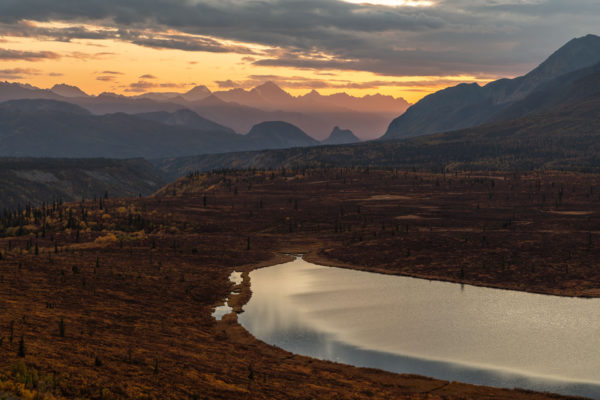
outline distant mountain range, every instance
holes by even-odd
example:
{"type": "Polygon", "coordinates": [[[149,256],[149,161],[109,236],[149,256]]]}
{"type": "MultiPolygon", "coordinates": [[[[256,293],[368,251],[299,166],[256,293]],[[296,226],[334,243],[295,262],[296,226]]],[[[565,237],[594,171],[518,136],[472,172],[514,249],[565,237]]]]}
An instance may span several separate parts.
{"type": "Polygon", "coordinates": [[[157,161],[157,165],[172,177],[191,171],[224,168],[266,168],[323,166],[352,167],[416,168],[437,171],[460,169],[485,170],[515,170],[552,169],[600,172],[600,62],[590,65],[585,65],[600,55],[588,50],[600,44],[600,37],[589,36],[570,42],[526,77],[492,83],[493,88],[505,86],[503,106],[489,113],[489,101],[484,101],[482,95],[487,89],[471,84],[438,92],[409,110],[400,122],[405,123],[418,112],[429,113],[432,123],[451,123],[451,118],[463,113],[473,125],[476,119],[485,115],[488,121],[476,126],[439,133],[396,139],[387,135],[384,140],[353,144],[209,155],[157,161]],[[585,67],[550,78],[555,74],[571,68],[575,65],[585,67]],[[450,93],[461,92],[464,96],[443,98],[450,93]],[[443,99],[448,101],[440,108],[428,108],[435,103],[441,105],[443,99]],[[438,121],[433,118],[434,109],[437,109],[438,121]],[[572,58],[576,55],[583,55],[579,61],[572,58]]]}
{"type": "MultiPolygon", "coordinates": [[[[298,97],[291,96],[271,82],[248,91],[241,89],[212,93],[205,87],[198,87],[184,94],[147,94],[131,98],[110,94],[90,96],[69,85],[58,85],[49,91],[26,85],[0,83],[0,99],[17,98],[0,104],[0,156],[23,157],[93,157],[165,159],[156,162],[170,174],[197,169],[229,167],[270,167],[297,165],[342,165],[417,166],[431,168],[454,168],[461,165],[472,165],[479,168],[532,167],[550,167],[595,169],[597,164],[590,151],[596,151],[600,114],[600,37],[589,35],[569,42],[535,69],[523,77],[495,81],[483,87],[476,85],[461,85],[432,94],[408,109],[406,113],[392,122],[384,139],[396,140],[420,135],[424,138],[392,142],[382,141],[354,144],[358,139],[351,130],[329,129],[320,143],[291,121],[300,120],[306,125],[307,105],[302,112],[266,110],[271,106],[300,109],[303,101],[312,106],[338,98],[337,105],[360,101],[343,95],[323,96],[313,93],[298,97]],[[254,119],[260,120],[239,135],[231,124],[254,119]],[[242,104],[260,102],[262,110],[242,104]],[[427,135],[441,130],[447,133],[427,135]]],[[[355,111],[328,111],[328,116],[337,115],[347,128],[351,128],[344,118],[361,114],[355,111]]],[[[378,101],[375,95],[367,101],[378,101]]]]}
{"type": "Polygon", "coordinates": [[[318,146],[319,142],[294,125],[281,121],[269,121],[256,124],[246,135],[241,135],[226,127],[204,118],[189,109],[181,109],[173,112],[161,111],[137,114],[114,113],[101,115],[95,115],[82,107],[71,103],[53,100],[33,100],[26,99],[0,102],[0,157],[85,157],[126,158],[143,157],[149,159],[247,150],[274,149],[295,147],[318,146]]]}
{"type": "MultiPolygon", "coordinates": [[[[214,129],[197,129],[182,125],[172,125],[154,121],[146,114],[139,116],[120,113],[101,115],[94,115],[82,107],[69,103],[52,100],[13,100],[0,104],[0,156],[17,157],[97,157],[124,158],[141,157],[150,158],[229,151],[252,148],[258,148],[242,144],[244,137],[236,134],[227,128],[218,129],[216,123],[214,129]]],[[[176,113],[171,119],[176,120],[176,113]]]]}
{"type": "Polygon", "coordinates": [[[324,139],[335,125],[344,124],[365,139],[372,139],[380,136],[385,130],[390,120],[407,109],[410,104],[403,99],[380,95],[356,97],[341,93],[325,96],[313,91],[304,96],[293,97],[270,81],[251,90],[235,89],[213,93],[204,86],[198,86],[185,93],[147,93],[130,97],[111,93],[103,93],[97,96],[89,96],[77,87],[64,84],[55,85],[52,89],[41,89],[33,86],[14,83],[0,82],[0,101],[23,99],[46,99],[71,102],[85,108],[95,114],[105,114],[121,112],[132,114],[166,111],[171,113],[185,107],[194,111],[203,117],[230,128],[239,133],[248,132],[254,125],[266,121],[284,121],[296,125],[318,141],[324,139]]]}
{"type": "Polygon", "coordinates": [[[477,84],[463,84],[445,89],[427,96],[410,108],[391,123],[382,139],[386,140],[411,137],[472,127],[489,122],[522,116],[532,112],[538,112],[566,101],[566,94],[557,93],[558,87],[564,87],[567,82],[571,82],[570,92],[571,100],[576,100],[591,90],[597,89],[597,85],[584,89],[576,83],[578,74],[586,74],[586,71],[575,72],[600,63],[600,36],[589,35],[584,37],[572,40],[553,54],[539,66],[524,76],[513,79],[503,79],[492,82],[482,87],[477,84]],[[556,92],[552,100],[546,97],[549,91],[556,92]]]}
{"type": "Polygon", "coordinates": [[[172,179],[193,171],[206,171],[216,169],[274,168],[337,167],[358,167],[416,169],[436,172],[458,170],[491,170],[528,171],[536,169],[573,170],[600,173],[600,96],[537,114],[532,114],[512,120],[493,123],[463,130],[411,138],[385,141],[373,141],[354,144],[219,154],[211,154],[173,159],[156,160],[155,164],[172,179]]]}
{"type": "Polygon", "coordinates": [[[239,88],[226,91],[218,91],[214,93],[215,96],[225,101],[268,110],[301,111],[351,111],[382,113],[404,111],[410,104],[403,99],[378,94],[361,97],[356,97],[343,93],[339,93],[331,95],[321,95],[315,89],[304,96],[294,97],[283,90],[273,82],[267,82],[250,90],[246,90],[239,88]]]}

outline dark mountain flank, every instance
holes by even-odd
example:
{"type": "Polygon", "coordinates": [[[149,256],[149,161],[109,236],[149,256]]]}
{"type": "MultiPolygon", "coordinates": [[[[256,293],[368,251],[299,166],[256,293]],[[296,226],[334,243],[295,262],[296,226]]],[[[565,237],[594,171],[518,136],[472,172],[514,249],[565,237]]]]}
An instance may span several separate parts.
{"type": "Polygon", "coordinates": [[[532,113],[537,113],[561,106],[570,104],[600,96],[600,63],[593,66],[572,72],[561,76],[543,85],[523,99],[512,104],[493,117],[491,121],[501,121],[515,118],[532,113]]]}
{"type": "Polygon", "coordinates": [[[0,209],[22,207],[28,204],[35,205],[61,200],[66,201],[78,201],[85,198],[103,197],[106,193],[111,197],[134,197],[140,195],[148,195],[160,189],[167,182],[163,173],[148,162],[142,159],[119,160],[99,159],[64,159],[0,158],[0,209]]]}
{"type": "Polygon", "coordinates": [[[313,137],[320,139],[326,138],[332,126],[342,123],[364,138],[377,138],[387,128],[390,120],[406,110],[409,104],[403,99],[380,95],[356,97],[343,93],[324,96],[315,91],[304,96],[294,97],[272,82],[267,82],[250,90],[245,90],[240,88],[212,93],[206,86],[198,86],[185,93],[171,92],[151,92],[133,96],[125,96],[112,93],[105,93],[95,96],[88,95],[77,87],[64,84],[55,85],[51,90],[42,89],[29,85],[17,83],[0,82],[0,101],[23,99],[46,99],[70,102],[81,106],[96,114],[122,113],[135,114],[162,112],[174,113],[183,108],[195,111],[202,117],[231,128],[238,132],[247,132],[255,125],[264,121],[285,121],[299,127],[313,137]]]}
{"type": "Polygon", "coordinates": [[[600,95],[541,113],[531,114],[512,120],[486,124],[478,127],[402,140],[377,141],[355,144],[227,154],[217,154],[158,161],[157,165],[172,177],[198,170],[202,171],[225,168],[363,167],[402,168],[436,171],[473,169],[478,170],[517,170],[550,169],[600,172],[600,95]]]}
{"type": "Polygon", "coordinates": [[[0,157],[23,157],[128,158],[143,157],[148,159],[249,150],[273,149],[317,145],[317,141],[295,126],[284,122],[264,122],[253,127],[247,135],[236,134],[233,130],[208,120],[189,110],[179,110],[175,112],[157,112],[134,115],[122,113],[95,115],[83,108],[70,103],[51,100],[14,100],[0,103],[0,157]]]}
{"type": "Polygon", "coordinates": [[[0,156],[19,157],[69,157],[92,158],[96,157],[119,158],[129,158],[140,157],[151,158],[187,155],[239,150],[248,148],[243,137],[227,131],[207,131],[181,126],[173,126],[122,113],[95,116],[82,108],[69,103],[46,100],[17,100],[0,104],[0,156]]]}
{"type": "Polygon", "coordinates": [[[361,140],[355,136],[352,131],[347,129],[343,130],[336,126],[333,130],[328,138],[320,143],[327,145],[344,144],[357,143],[361,140]]]}
{"type": "Polygon", "coordinates": [[[259,148],[265,148],[265,146],[276,149],[280,148],[301,147],[318,145],[318,142],[294,125],[280,121],[268,121],[256,125],[251,129],[247,135],[259,148]]]}
{"type": "Polygon", "coordinates": [[[53,86],[50,90],[54,93],[58,95],[64,97],[69,98],[90,97],[78,87],[65,84],[58,84],[53,86]]]}
{"type": "Polygon", "coordinates": [[[228,133],[235,133],[232,129],[216,123],[207,119],[188,109],[181,109],[172,113],[161,111],[149,113],[135,114],[141,118],[173,126],[180,126],[203,131],[213,131],[215,132],[220,131],[228,133]]]}
{"type": "MultiPolygon", "coordinates": [[[[499,115],[547,84],[557,79],[561,80],[564,75],[592,66],[600,62],[600,36],[589,35],[584,37],[572,40],[553,54],[539,66],[524,76],[513,79],[503,79],[492,82],[483,87],[476,84],[463,84],[431,94],[409,108],[406,112],[391,123],[386,133],[382,138],[386,140],[411,137],[477,126],[492,120],[499,120],[494,116],[499,115]]],[[[517,116],[513,110],[508,115],[517,116]]]]}

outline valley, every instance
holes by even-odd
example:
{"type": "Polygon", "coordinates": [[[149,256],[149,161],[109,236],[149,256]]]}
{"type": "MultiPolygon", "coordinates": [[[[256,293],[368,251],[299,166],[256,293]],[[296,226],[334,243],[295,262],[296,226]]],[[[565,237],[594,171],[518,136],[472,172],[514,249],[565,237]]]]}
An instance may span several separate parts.
{"type": "Polygon", "coordinates": [[[362,2],[346,0],[315,2],[173,2],[131,9],[131,3],[89,2],[44,12],[45,5],[0,4],[0,78],[12,80],[0,83],[0,399],[20,400],[231,399],[551,399],[600,398],[596,359],[597,304],[600,296],[600,36],[584,33],[583,21],[600,9],[589,1],[577,22],[548,24],[534,47],[530,26],[566,13],[557,6],[543,18],[533,14],[546,2],[490,2],[472,7],[433,1],[362,2]],[[234,21],[226,33],[230,9],[253,11],[234,21]],[[490,8],[495,13],[488,26],[471,26],[490,8]],[[523,30],[518,38],[507,32],[496,42],[492,36],[520,25],[523,30]],[[477,43],[463,40],[477,31],[477,43]],[[415,35],[430,44],[421,49],[415,35]],[[60,82],[77,78],[80,86],[60,82]],[[41,14],[22,17],[38,7],[41,14]],[[82,16],[90,5],[94,16],[82,16]]]}
{"type": "Polygon", "coordinates": [[[210,313],[228,297],[236,311],[252,296],[247,281],[238,293],[228,296],[233,286],[228,277],[233,270],[245,273],[257,267],[289,261],[289,253],[305,253],[305,258],[325,265],[564,296],[598,297],[600,293],[598,270],[594,266],[599,252],[597,226],[600,183],[596,175],[553,172],[508,173],[496,172],[434,174],[397,170],[327,168],[259,170],[189,174],[150,197],[67,203],[3,216],[0,244],[0,300],[5,311],[1,316],[0,389],[32,397],[37,391],[56,398],[88,397],[93,398],[293,398],[305,396],[324,398],[363,398],[401,396],[409,399],[483,397],[522,399],[562,398],[558,396],[476,386],[352,367],[294,355],[255,340],[230,314],[217,323],[210,313]],[[18,357],[22,337],[26,357],[18,357]]]}

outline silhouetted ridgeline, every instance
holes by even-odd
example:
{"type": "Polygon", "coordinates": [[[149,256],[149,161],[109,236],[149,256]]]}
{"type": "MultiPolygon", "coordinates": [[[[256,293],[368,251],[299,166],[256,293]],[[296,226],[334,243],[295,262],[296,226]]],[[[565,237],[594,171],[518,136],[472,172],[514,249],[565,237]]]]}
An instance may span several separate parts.
{"type": "MultiPolygon", "coordinates": [[[[580,85],[577,81],[581,74],[571,74],[576,71],[585,69],[600,63],[600,36],[588,35],[570,41],[558,50],[536,68],[524,76],[513,79],[501,79],[490,83],[482,87],[477,84],[462,84],[444,89],[423,98],[391,123],[383,139],[399,139],[478,126],[485,123],[523,116],[528,113],[542,111],[550,105],[564,104],[570,100],[579,100],[593,88],[580,85]],[[582,91],[570,90],[577,89],[586,88],[582,91]],[[548,91],[554,92],[550,97],[548,91]]],[[[581,73],[588,74],[595,71],[589,70],[581,73]]]]}
{"type": "Polygon", "coordinates": [[[38,205],[44,202],[49,203],[55,200],[72,201],[102,196],[106,193],[111,197],[129,197],[152,194],[167,182],[163,173],[145,160],[141,159],[120,160],[98,159],[45,159],[23,158],[0,158],[0,208],[13,208],[29,204],[38,205]]]}
{"type": "Polygon", "coordinates": [[[222,154],[159,160],[154,163],[172,177],[180,176],[196,170],[295,167],[320,167],[329,166],[344,167],[363,166],[391,168],[414,168],[425,170],[440,171],[444,169],[508,170],[556,169],[587,171],[600,171],[600,97],[566,106],[548,112],[463,130],[396,141],[376,141],[357,144],[222,154]]]}
{"type": "Polygon", "coordinates": [[[11,157],[66,157],[89,158],[102,157],[123,159],[141,157],[148,158],[177,157],[202,154],[318,145],[317,141],[295,126],[281,121],[263,122],[254,126],[247,135],[236,134],[233,130],[206,119],[190,110],[182,109],[172,113],[158,112],[133,115],[118,113],[97,116],[79,106],[66,102],[41,99],[10,100],[0,104],[0,156],[11,157]]]}

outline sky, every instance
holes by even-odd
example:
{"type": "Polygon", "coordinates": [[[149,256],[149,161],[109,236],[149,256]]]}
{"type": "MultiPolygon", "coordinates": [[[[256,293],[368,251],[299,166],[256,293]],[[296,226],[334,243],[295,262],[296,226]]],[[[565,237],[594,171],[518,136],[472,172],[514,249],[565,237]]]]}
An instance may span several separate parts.
{"type": "Polygon", "coordinates": [[[357,96],[379,93],[402,97],[413,103],[435,90],[463,82],[486,83],[501,77],[514,77],[527,72],[572,38],[599,33],[600,0],[222,0],[0,0],[0,80],[28,83],[45,88],[61,83],[76,85],[92,95],[107,91],[131,95],[151,91],[186,91],[197,85],[205,85],[214,91],[237,87],[250,88],[266,81],[273,81],[292,94],[299,95],[315,89],[324,94],[344,91],[357,96]]]}

